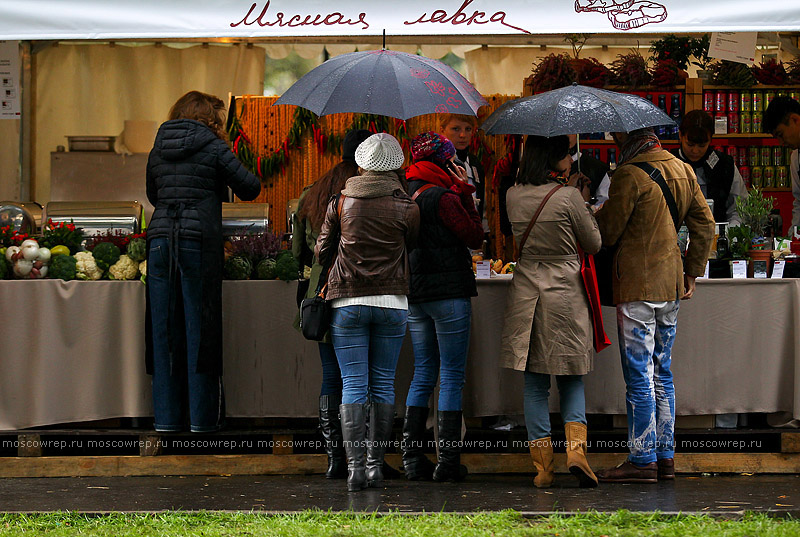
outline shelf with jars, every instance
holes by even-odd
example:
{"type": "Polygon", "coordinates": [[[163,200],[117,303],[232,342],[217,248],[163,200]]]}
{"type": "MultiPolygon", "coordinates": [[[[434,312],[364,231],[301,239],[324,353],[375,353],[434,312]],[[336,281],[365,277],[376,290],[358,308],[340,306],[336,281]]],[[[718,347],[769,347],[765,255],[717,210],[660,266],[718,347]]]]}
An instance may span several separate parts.
{"type": "Polygon", "coordinates": [[[728,132],[715,135],[714,142],[718,149],[725,152],[733,157],[745,182],[748,187],[758,186],[770,192],[788,192],[792,188],[789,167],[791,150],[781,146],[779,141],[773,138],[770,133],[764,133],[762,127],[763,114],[773,97],[785,95],[800,100],[800,88],[787,86],[756,85],[750,88],[738,88],[723,86],[707,85],[702,87],[702,108],[714,117],[718,128],[728,132]]]}

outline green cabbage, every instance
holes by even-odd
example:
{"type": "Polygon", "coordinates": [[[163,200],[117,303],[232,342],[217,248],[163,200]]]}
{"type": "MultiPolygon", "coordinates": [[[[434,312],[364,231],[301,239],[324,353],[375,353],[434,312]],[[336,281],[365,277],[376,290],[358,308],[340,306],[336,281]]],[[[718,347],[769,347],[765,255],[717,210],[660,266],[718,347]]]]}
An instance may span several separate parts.
{"type": "Polygon", "coordinates": [[[238,256],[232,256],[226,260],[224,267],[224,271],[226,278],[233,280],[245,280],[249,279],[253,270],[251,262],[246,258],[238,256]]]}
{"type": "Polygon", "coordinates": [[[298,261],[292,256],[291,252],[288,252],[289,255],[280,255],[280,253],[276,259],[275,272],[276,277],[282,280],[289,281],[298,279],[300,267],[298,261]]]}
{"type": "Polygon", "coordinates": [[[263,280],[271,280],[276,278],[276,261],[273,259],[266,258],[268,259],[264,259],[258,263],[256,271],[258,279],[263,280]]]}

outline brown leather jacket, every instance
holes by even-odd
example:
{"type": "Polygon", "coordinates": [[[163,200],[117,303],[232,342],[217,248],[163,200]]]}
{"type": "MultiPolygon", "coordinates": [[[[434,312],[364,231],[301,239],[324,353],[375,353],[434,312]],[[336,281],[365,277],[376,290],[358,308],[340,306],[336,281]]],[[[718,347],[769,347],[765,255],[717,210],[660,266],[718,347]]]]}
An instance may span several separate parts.
{"type": "Polygon", "coordinates": [[[409,291],[409,271],[408,252],[414,246],[418,233],[420,220],[418,207],[405,192],[398,188],[393,194],[378,197],[360,198],[347,196],[342,203],[341,228],[341,239],[337,247],[335,240],[340,228],[340,220],[334,200],[329,204],[322,230],[316,244],[315,253],[324,266],[331,255],[337,255],[328,278],[327,299],[376,295],[407,295],[409,291]]]}

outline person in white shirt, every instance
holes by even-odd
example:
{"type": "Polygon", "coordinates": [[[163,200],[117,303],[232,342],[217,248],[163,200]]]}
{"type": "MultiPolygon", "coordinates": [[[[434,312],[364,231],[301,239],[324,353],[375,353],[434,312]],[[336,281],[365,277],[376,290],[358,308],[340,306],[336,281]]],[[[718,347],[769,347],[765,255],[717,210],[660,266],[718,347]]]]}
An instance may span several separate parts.
{"type": "Polygon", "coordinates": [[[785,145],[793,149],[790,160],[790,169],[793,197],[792,226],[800,226],[800,178],[798,158],[798,148],[800,148],[800,102],[787,96],[774,97],[764,114],[763,123],[764,131],[771,133],[785,145]]]}

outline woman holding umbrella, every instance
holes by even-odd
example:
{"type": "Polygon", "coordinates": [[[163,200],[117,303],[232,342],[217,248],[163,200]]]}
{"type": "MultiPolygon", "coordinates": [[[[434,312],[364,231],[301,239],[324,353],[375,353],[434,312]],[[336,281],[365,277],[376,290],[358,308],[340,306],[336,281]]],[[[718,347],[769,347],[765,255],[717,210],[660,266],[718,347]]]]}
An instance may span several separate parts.
{"type": "Polygon", "coordinates": [[[509,217],[520,252],[507,305],[500,360],[501,366],[525,372],[524,411],[531,455],[537,474],[533,483],[540,488],[551,486],[554,480],[553,461],[548,402],[551,375],[556,375],[567,442],[567,467],[578,479],[581,487],[597,487],[597,480],[585,457],[587,435],[583,376],[591,370],[593,336],[589,302],[582,282],[580,249],[594,255],[601,247],[601,235],[588,205],[589,187],[581,182],[582,189],[567,187],[571,161],[568,136],[551,137],[527,136],[515,186],[508,190],[506,202],[509,217]]]}
{"type": "Polygon", "coordinates": [[[452,163],[457,151],[451,141],[435,132],[426,132],[415,137],[411,145],[412,165],[405,171],[410,193],[420,208],[421,232],[417,248],[411,253],[411,284],[409,325],[415,357],[414,374],[407,398],[403,435],[403,462],[407,478],[412,480],[431,479],[438,481],[460,480],[466,476],[466,468],[460,464],[460,449],[462,418],[462,395],[470,333],[471,311],[471,297],[477,294],[469,248],[480,248],[485,233],[473,199],[474,186],[467,183],[465,169],[452,163]],[[435,470],[422,449],[428,411],[428,402],[439,375],[441,377],[438,407],[439,460],[435,470]]]}

